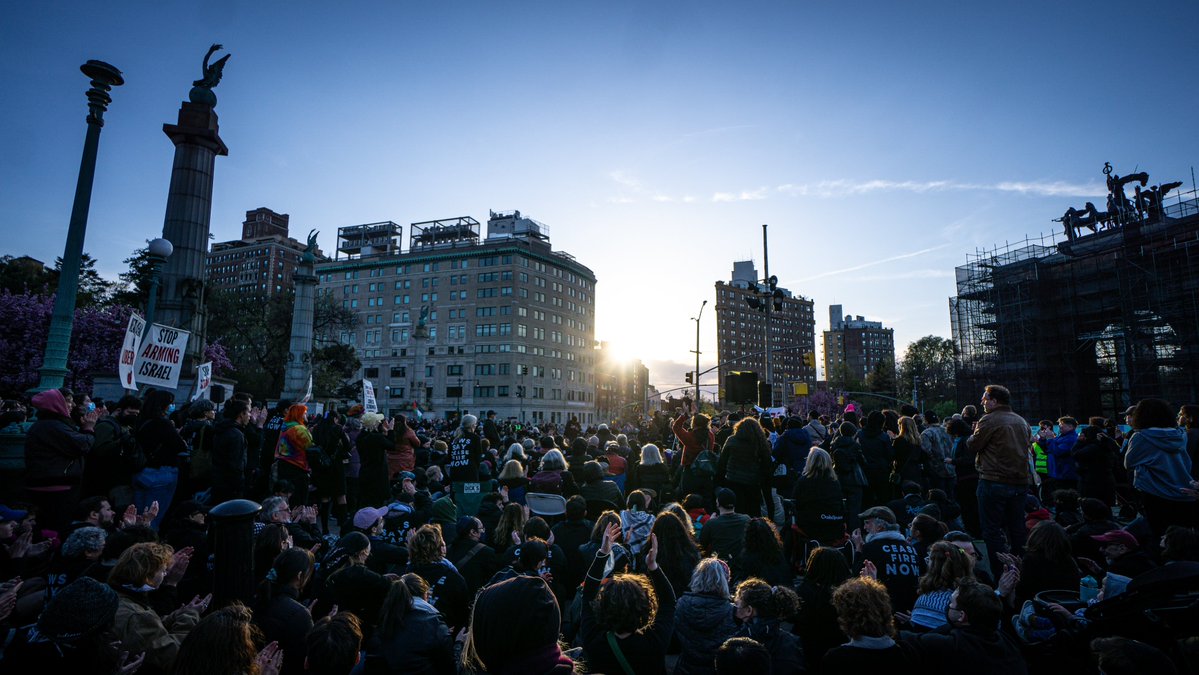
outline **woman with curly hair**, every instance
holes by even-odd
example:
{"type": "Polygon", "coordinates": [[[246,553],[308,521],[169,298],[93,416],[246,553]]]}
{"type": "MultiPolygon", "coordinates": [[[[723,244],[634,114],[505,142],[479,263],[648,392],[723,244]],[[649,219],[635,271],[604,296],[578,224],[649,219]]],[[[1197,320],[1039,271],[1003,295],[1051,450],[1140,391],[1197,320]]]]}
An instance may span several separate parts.
{"type": "Polygon", "coordinates": [[[518,535],[523,532],[528,517],[526,507],[518,503],[510,502],[504,507],[499,521],[492,535],[492,543],[497,551],[505,551],[509,546],[520,543],[512,537],[514,533],[518,535]]]}
{"type": "Polygon", "coordinates": [[[798,594],[801,600],[800,609],[793,622],[792,632],[801,639],[807,669],[811,674],[820,672],[821,661],[828,650],[846,642],[846,637],[838,627],[837,614],[831,601],[834,590],[851,576],[849,565],[841,550],[830,547],[818,547],[810,553],[806,562],[804,579],[799,587],[798,594]]]}
{"type": "Polygon", "coordinates": [[[935,630],[947,624],[946,611],[953,593],[959,582],[965,579],[974,579],[973,568],[975,559],[955,544],[945,541],[938,541],[931,546],[926,560],[927,572],[919,579],[918,590],[919,594],[911,613],[910,624],[919,629],[935,630]]]}
{"type": "Polygon", "coordinates": [[[772,666],[771,675],[791,675],[803,671],[803,652],[796,637],[781,629],[781,622],[793,619],[799,610],[799,597],[788,585],[773,585],[756,577],[741,582],[737,587],[735,598],[735,614],[741,625],[736,634],[739,637],[748,637],[763,645],[770,652],[772,666]]]}
{"type": "Polygon", "coordinates": [[[736,633],[736,623],[729,590],[730,576],[728,565],[720,558],[705,558],[696,566],[687,586],[687,591],[679,598],[675,611],[675,633],[682,651],[674,671],[675,675],[715,674],[714,659],[721,644],[736,633]]]}
{"type": "Polygon", "coordinates": [[[446,545],[439,526],[427,523],[409,535],[409,571],[422,577],[430,586],[428,602],[440,612],[453,630],[465,627],[468,619],[469,599],[465,580],[446,558],[446,545]]]}
{"type": "Polygon", "coordinates": [[[673,511],[663,509],[655,520],[650,533],[656,536],[659,542],[658,563],[670,582],[673,588],[685,588],[691,579],[693,573],[702,556],[690,530],[690,519],[684,514],[685,522],[673,511]]]}
{"type": "Polygon", "coordinates": [[[214,612],[200,621],[190,632],[181,646],[172,671],[173,675],[215,675],[233,673],[241,675],[274,675],[280,673],[280,663],[283,655],[277,642],[271,642],[259,653],[255,645],[263,636],[251,622],[252,612],[241,603],[235,603],[214,612]]]}
{"type": "Polygon", "coordinates": [[[833,593],[832,602],[837,614],[839,627],[851,639],[847,644],[828,650],[822,662],[820,671],[828,673],[865,673],[869,672],[916,673],[915,669],[903,650],[896,644],[890,597],[886,587],[874,578],[858,577],[846,581],[833,593]]]}
{"type": "Polygon", "coordinates": [[[651,535],[646,563],[648,577],[636,574],[620,574],[609,578],[606,573],[614,542],[620,535],[619,522],[609,525],[584,583],[582,617],[580,631],[589,669],[593,672],[664,675],[666,654],[674,625],[675,595],[669,582],[657,563],[658,543],[656,537],[651,535]]]}
{"type": "Polygon", "coordinates": [[[791,585],[795,578],[783,552],[783,547],[778,531],[773,523],[765,518],[754,518],[746,525],[744,546],[741,554],[734,558],[734,578],[741,580],[758,577],[772,585],[791,585]]]}

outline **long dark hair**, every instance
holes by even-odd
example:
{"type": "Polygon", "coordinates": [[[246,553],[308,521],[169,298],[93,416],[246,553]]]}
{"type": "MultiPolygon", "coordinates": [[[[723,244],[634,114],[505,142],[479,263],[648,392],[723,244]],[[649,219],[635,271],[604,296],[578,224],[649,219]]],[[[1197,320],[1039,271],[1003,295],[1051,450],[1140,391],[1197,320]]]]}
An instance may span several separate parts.
{"type": "Polygon", "coordinates": [[[309,550],[299,547],[286,549],[276,557],[270,569],[265,573],[264,578],[259,584],[257,592],[257,599],[260,606],[265,606],[285,587],[297,579],[301,579],[301,589],[310,580],[314,566],[314,557],[309,550]]]}
{"type": "Polygon", "coordinates": [[[810,582],[821,588],[830,591],[845,581],[852,575],[847,562],[840,550],[830,547],[818,547],[812,551],[808,558],[806,565],[805,583],[810,582]]]}
{"type": "Polygon", "coordinates": [[[700,551],[689,529],[689,524],[684,524],[676,514],[671,511],[663,510],[657,515],[650,532],[658,538],[658,563],[666,576],[673,584],[678,580],[689,580],[692,573],[701,557],[700,551]]]}
{"type": "Polygon", "coordinates": [[[403,626],[404,620],[415,604],[411,590],[405,582],[397,580],[390,583],[390,587],[380,609],[378,620],[380,635],[383,639],[389,639],[403,626]]]}

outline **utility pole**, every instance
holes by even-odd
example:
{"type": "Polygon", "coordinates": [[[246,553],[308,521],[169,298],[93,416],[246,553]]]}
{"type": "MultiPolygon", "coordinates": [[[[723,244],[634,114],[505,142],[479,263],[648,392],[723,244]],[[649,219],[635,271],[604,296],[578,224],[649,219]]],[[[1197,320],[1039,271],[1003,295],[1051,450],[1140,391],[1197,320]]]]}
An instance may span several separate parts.
{"type": "Polygon", "coordinates": [[[695,401],[697,411],[700,411],[700,384],[699,380],[700,350],[700,321],[703,310],[707,303],[706,298],[701,305],[701,307],[695,318],[696,326],[696,343],[694,352],[696,361],[696,365],[694,373],[695,401]]]}
{"type": "MultiPolygon", "coordinates": [[[[773,303],[773,296],[767,298],[765,310],[765,374],[770,393],[766,407],[774,407],[774,385],[772,375],[771,346],[771,315],[773,303]]],[[[768,254],[768,225],[763,223],[762,228],[763,233],[764,271],[764,277],[769,289],[770,281],[768,254]]]]}

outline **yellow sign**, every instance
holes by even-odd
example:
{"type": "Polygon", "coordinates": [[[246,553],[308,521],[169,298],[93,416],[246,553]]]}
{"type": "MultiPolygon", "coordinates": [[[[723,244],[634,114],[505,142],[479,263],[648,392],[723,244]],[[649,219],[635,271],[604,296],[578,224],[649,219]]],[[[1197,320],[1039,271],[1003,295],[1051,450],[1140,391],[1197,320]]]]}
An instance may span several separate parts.
{"type": "Polygon", "coordinates": [[[809,388],[808,383],[805,382],[801,383],[793,383],[793,395],[798,396],[807,396],[809,393],[809,388]]]}

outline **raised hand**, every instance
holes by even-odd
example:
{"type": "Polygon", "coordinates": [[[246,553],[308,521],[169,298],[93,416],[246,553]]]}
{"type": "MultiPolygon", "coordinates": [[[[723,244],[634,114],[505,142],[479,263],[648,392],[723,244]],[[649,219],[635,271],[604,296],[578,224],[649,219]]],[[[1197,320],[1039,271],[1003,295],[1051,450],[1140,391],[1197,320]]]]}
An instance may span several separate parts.
{"type": "Polygon", "coordinates": [[[518,546],[522,544],[521,534],[518,530],[513,530],[510,534],[512,541],[514,545],[518,546]]]}
{"type": "Polygon", "coordinates": [[[15,608],[18,593],[23,583],[24,582],[18,581],[0,594],[0,621],[6,620],[15,608]]]}
{"type": "Polygon", "coordinates": [[[656,534],[651,533],[649,543],[649,550],[646,556],[646,566],[648,571],[654,571],[658,569],[657,557],[658,553],[658,542],[656,534]]]}
{"type": "Polygon", "coordinates": [[[26,556],[30,549],[32,536],[32,532],[26,532],[16,537],[13,544],[9,546],[8,553],[11,558],[20,558],[26,556]]]}
{"type": "Polygon", "coordinates": [[[150,506],[145,509],[140,517],[140,524],[146,525],[150,525],[158,515],[159,511],[159,504],[156,500],[152,502],[150,506]]]}
{"type": "Polygon", "coordinates": [[[860,551],[864,545],[864,541],[861,529],[858,528],[853,531],[850,538],[854,549],[860,551]]]}
{"type": "Polygon", "coordinates": [[[878,574],[876,565],[868,559],[864,563],[860,576],[865,578],[869,578],[877,580],[877,576],[878,574]]]}
{"type": "Polygon", "coordinates": [[[613,543],[619,539],[621,530],[619,524],[613,523],[608,525],[605,531],[600,551],[605,556],[610,554],[612,549],[613,543]]]}
{"type": "Polygon", "coordinates": [[[255,662],[258,666],[260,675],[278,675],[282,663],[283,653],[277,641],[272,641],[263,648],[255,658],[255,662]]]}
{"type": "Polygon", "coordinates": [[[186,547],[175,552],[163,580],[163,585],[172,586],[177,585],[182,579],[185,574],[188,567],[194,551],[193,547],[186,547]]]}
{"type": "Polygon", "coordinates": [[[1003,597],[1010,596],[1018,584],[1020,577],[1020,573],[1019,569],[1012,565],[1006,565],[1003,573],[998,582],[997,589],[1003,597]]]}

